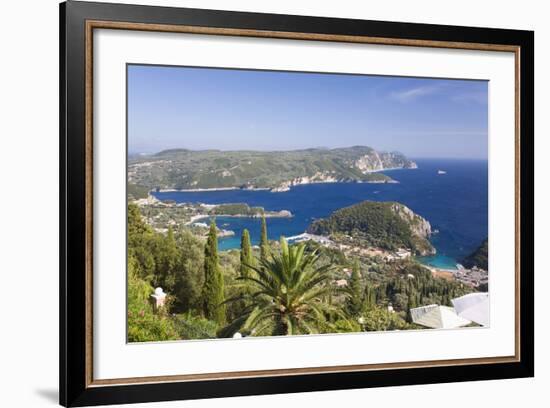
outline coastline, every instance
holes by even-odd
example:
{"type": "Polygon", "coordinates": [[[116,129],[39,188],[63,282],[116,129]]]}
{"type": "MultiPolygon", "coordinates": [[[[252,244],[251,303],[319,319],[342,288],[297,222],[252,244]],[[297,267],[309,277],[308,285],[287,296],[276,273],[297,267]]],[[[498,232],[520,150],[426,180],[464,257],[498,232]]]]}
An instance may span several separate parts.
{"type": "MultiPolygon", "coordinates": [[[[463,179],[449,179],[442,183],[434,176],[437,169],[453,170],[453,174],[463,176],[479,175],[479,182],[474,183],[475,201],[483,204],[486,199],[484,195],[486,160],[479,160],[474,167],[473,160],[463,160],[431,159],[418,162],[418,169],[405,168],[397,168],[390,174],[402,183],[400,189],[394,189],[391,185],[359,184],[355,187],[352,182],[329,183],[304,185],[292,188],[288,194],[270,194],[266,191],[257,194],[245,192],[245,188],[219,193],[169,194],[155,194],[160,200],[173,199],[179,202],[189,202],[224,203],[241,201],[273,209],[287,208],[293,212],[294,218],[287,220],[273,218],[273,238],[282,235],[290,236],[303,233],[307,224],[311,218],[322,217],[338,208],[347,206],[358,200],[363,198],[375,201],[396,201],[404,203],[419,211],[434,224],[435,228],[448,229],[451,233],[434,236],[435,246],[438,250],[438,256],[418,257],[418,261],[426,266],[452,273],[457,271],[456,262],[465,255],[455,248],[469,245],[462,236],[463,228],[454,221],[446,225],[441,223],[441,219],[445,220],[444,207],[453,208],[464,205],[468,211],[460,210],[459,216],[460,224],[471,225],[473,229],[469,227],[467,239],[477,241],[488,234],[485,229],[477,226],[486,224],[485,215],[478,212],[471,199],[453,198],[454,191],[464,188],[463,179]],[[424,195],[428,188],[444,195],[440,206],[425,205],[426,199],[414,198],[420,195],[424,195]],[[339,194],[335,198],[339,204],[330,204],[325,194],[334,190],[339,194]],[[395,170],[418,170],[409,172],[395,170]],[[299,226],[290,228],[290,224],[299,226]],[[456,230],[461,234],[453,234],[456,230]]],[[[239,233],[243,228],[254,229],[257,221],[252,218],[227,218],[227,222],[239,233]]],[[[237,246],[234,242],[228,240],[224,247],[237,246]]],[[[205,216],[206,210],[198,212],[205,216]]]]}
{"type": "Polygon", "coordinates": [[[419,168],[418,166],[414,167],[394,167],[381,169],[373,170],[369,170],[365,172],[367,173],[374,173],[387,171],[404,170],[415,170],[419,168]]]}
{"type": "Polygon", "coordinates": [[[232,187],[224,187],[202,188],[180,189],[170,188],[166,188],[155,190],[150,190],[148,194],[157,193],[163,193],[180,192],[184,193],[195,192],[206,192],[229,191],[233,191],[237,190],[248,191],[268,191],[273,188],[267,187],[238,187],[234,186],[232,187]]]}
{"type": "Polygon", "coordinates": [[[242,188],[236,187],[220,187],[218,188],[206,188],[184,189],[169,189],[171,188],[164,189],[152,190],[148,193],[160,193],[181,192],[199,192],[220,191],[225,191],[238,190],[242,188]]]}
{"type": "MultiPolygon", "coordinates": [[[[360,184],[399,184],[399,181],[391,179],[389,180],[369,180],[365,181],[361,180],[343,181],[335,180],[337,181],[314,181],[306,183],[298,183],[283,187],[256,187],[252,188],[232,187],[206,188],[184,189],[166,189],[150,190],[148,194],[152,195],[156,193],[182,193],[205,192],[236,191],[267,191],[275,193],[283,192],[287,192],[293,187],[314,184],[334,184],[338,183],[347,184],[351,184],[355,183],[360,184]]],[[[388,169],[373,171],[374,172],[397,170],[407,170],[400,168],[395,168],[393,169],[388,169]]]]}
{"type": "MultiPolygon", "coordinates": [[[[347,181],[339,180],[314,180],[306,182],[300,182],[294,183],[291,181],[284,182],[278,186],[268,187],[240,187],[236,186],[226,187],[198,188],[188,188],[184,189],[168,188],[163,188],[155,190],[150,190],[148,194],[157,193],[163,193],[180,192],[184,193],[199,192],[236,191],[234,190],[251,191],[260,191],[283,192],[288,191],[293,187],[301,185],[331,183],[358,183],[381,184],[398,184],[399,182],[390,178],[390,180],[351,180],[347,181]]],[[[414,170],[419,168],[417,167],[395,167],[372,170],[365,171],[365,174],[376,173],[387,171],[404,170],[414,170]]]]}
{"type": "Polygon", "coordinates": [[[199,214],[191,216],[191,220],[187,222],[183,225],[191,225],[197,221],[209,218],[259,218],[263,217],[268,218],[291,218],[295,216],[288,211],[288,216],[287,214],[273,213],[257,214],[253,215],[241,214],[199,214]]]}

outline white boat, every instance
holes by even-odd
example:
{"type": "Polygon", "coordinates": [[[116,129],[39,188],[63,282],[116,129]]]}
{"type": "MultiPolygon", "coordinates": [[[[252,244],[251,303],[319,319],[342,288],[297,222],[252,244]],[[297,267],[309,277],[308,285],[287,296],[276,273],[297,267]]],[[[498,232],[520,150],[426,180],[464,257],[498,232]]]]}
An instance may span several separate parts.
{"type": "Polygon", "coordinates": [[[438,170],[437,174],[441,175],[446,174],[447,174],[447,172],[442,170],[438,170]]]}

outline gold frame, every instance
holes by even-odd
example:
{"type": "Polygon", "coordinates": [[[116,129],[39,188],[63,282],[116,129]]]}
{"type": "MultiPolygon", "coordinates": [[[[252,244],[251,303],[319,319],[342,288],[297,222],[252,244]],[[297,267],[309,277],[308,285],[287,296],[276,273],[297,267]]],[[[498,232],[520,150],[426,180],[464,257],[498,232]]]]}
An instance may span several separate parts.
{"type": "Polygon", "coordinates": [[[86,292],[86,311],[85,384],[86,388],[103,386],[231,379],[245,378],[362,371],[467,365],[476,364],[512,363],[521,361],[520,350],[520,179],[520,46],[509,45],[436,41],[374,37],[257,30],[140,23],[132,23],[115,21],[87,20],[85,32],[86,59],[85,68],[86,130],[85,138],[86,164],[86,184],[85,188],[86,206],[85,278],[86,292]],[[135,377],[94,380],[93,375],[93,33],[93,29],[111,29],[230,36],[303,40],[422,47],[505,52],[513,52],[515,60],[515,249],[515,352],[513,356],[439,360],[393,363],[311,367],[300,368],[211,373],[144,377],[135,377]]]}

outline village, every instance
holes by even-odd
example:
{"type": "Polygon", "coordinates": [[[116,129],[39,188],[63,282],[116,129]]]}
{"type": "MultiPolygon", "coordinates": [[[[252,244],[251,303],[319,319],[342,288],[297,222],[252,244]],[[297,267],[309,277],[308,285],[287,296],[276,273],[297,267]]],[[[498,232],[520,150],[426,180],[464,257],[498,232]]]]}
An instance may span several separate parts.
{"type": "MultiPolygon", "coordinates": [[[[392,251],[370,246],[366,246],[358,241],[356,245],[353,244],[354,238],[348,235],[341,236],[337,242],[325,236],[317,235],[308,233],[304,233],[299,235],[288,238],[289,242],[304,242],[310,240],[315,242],[327,248],[336,249],[342,252],[348,257],[366,257],[379,258],[385,262],[394,262],[410,259],[414,256],[409,249],[402,248],[392,251]]],[[[431,271],[433,276],[451,281],[458,281],[472,288],[484,288],[488,283],[488,271],[475,266],[471,268],[466,268],[458,263],[456,269],[445,269],[424,265],[428,269],[431,271]]],[[[347,286],[347,280],[343,279],[335,282],[336,286],[347,286]]]]}

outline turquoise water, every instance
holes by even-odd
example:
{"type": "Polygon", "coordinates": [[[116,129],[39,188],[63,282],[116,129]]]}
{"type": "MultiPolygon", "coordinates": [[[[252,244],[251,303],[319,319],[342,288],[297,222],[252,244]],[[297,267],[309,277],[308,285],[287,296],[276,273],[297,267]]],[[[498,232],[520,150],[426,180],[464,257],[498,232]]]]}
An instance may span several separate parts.
{"type": "MultiPolygon", "coordinates": [[[[269,239],[278,239],[281,235],[288,237],[302,233],[314,219],[325,217],[337,209],[366,200],[401,202],[428,220],[439,233],[432,235],[431,240],[438,252],[436,256],[422,258],[421,262],[442,268],[454,268],[457,262],[476,248],[488,236],[488,161],[462,160],[416,160],[420,168],[413,170],[393,170],[384,172],[397,180],[399,184],[335,183],[303,185],[291,188],[288,192],[277,193],[241,190],[198,192],[176,192],[154,193],[161,200],[171,199],[177,202],[198,202],[212,204],[245,202],[251,206],[261,206],[268,210],[290,210],[294,216],[290,218],[267,218],[269,239]],[[445,170],[447,174],[439,175],[437,170],[445,170]]],[[[258,245],[260,234],[260,220],[251,218],[232,218],[216,217],[218,227],[235,231],[236,236],[220,239],[219,246],[221,250],[239,248],[241,231],[246,228],[250,231],[252,243],[258,245]]]]}

